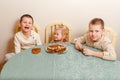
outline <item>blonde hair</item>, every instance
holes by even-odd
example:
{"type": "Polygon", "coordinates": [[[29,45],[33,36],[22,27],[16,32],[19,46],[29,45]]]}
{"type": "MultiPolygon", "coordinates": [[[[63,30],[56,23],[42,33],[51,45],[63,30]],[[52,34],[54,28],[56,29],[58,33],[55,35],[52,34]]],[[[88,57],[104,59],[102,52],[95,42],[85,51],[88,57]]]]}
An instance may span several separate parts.
{"type": "Polygon", "coordinates": [[[55,31],[60,30],[62,35],[62,42],[68,42],[69,40],[68,32],[69,34],[69,32],[67,28],[60,28],[62,27],[55,29],[55,31]]]}

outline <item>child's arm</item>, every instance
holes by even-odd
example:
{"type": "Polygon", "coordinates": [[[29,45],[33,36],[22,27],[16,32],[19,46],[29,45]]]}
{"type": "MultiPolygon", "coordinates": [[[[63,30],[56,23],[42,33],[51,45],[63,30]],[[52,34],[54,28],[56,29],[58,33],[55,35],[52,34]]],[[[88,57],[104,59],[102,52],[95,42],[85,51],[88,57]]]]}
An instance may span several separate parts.
{"type": "Polygon", "coordinates": [[[77,42],[83,43],[82,44],[86,42],[87,34],[84,34],[84,35],[74,39],[73,42],[75,44],[77,42]]]}
{"type": "Polygon", "coordinates": [[[21,46],[17,36],[15,35],[14,39],[14,43],[15,53],[17,53],[21,52],[21,46]]]}
{"type": "Polygon", "coordinates": [[[96,52],[88,49],[84,49],[83,52],[83,54],[91,56],[93,56],[101,58],[108,60],[116,60],[116,54],[114,48],[113,49],[112,45],[106,45],[109,46],[105,49],[108,49],[102,52],[96,52]]]}
{"type": "Polygon", "coordinates": [[[98,58],[103,58],[104,54],[103,56],[103,52],[96,52],[89,49],[84,49],[83,52],[83,54],[91,56],[100,57],[98,58]]]}
{"type": "Polygon", "coordinates": [[[104,46],[104,50],[103,55],[104,53],[103,59],[112,60],[116,60],[117,58],[115,50],[111,43],[106,44],[104,46]]]}
{"type": "Polygon", "coordinates": [[[37,40],[37,45],[41,45],[41,43],[42,45],[41,40],[39,36],[37,40]]]}
{"type": "Polygon", "coordinates": [[[82,44],[80,42],[76,41],[75,43],[75,47],[76,49],[81,50],[82,46],[82,44]]]}
{"type": "Polygon", "coordinates": [[[83,51],[82,44],[80,43],[85,43],[86,41],[85,37],[86,39],[86,34],[78,38],[74,39],[73,44],[75,44],[75,48],[81,51],[83,51]]]}
{"type": "Polygon", "coordinates": [[[41,44],[41,39],[39,34],[38,33],[35,37],[37,38],[35,40],[37,41],[35,41],[37,45],[41,45],[42,43],[41,44]]]}

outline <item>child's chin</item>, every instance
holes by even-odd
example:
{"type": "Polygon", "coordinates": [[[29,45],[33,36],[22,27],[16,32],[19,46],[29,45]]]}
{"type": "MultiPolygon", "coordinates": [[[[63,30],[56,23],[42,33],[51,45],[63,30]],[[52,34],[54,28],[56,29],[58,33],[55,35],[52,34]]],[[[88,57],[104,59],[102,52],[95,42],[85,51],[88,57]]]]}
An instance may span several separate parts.
{"type": "Polygon", "coordinates": [[[57,41],[59,39],[53,39],[57,41]]]}
{"type": "Polygon", "coordinates": [[[24,32],[29,32],[30,30],[29,29],[25,29],[24,32]]]}
{"type": "Polygon", "coordinates": [[[99,41],[96,39],[92,39],[92,41],[97,42],[95,41],[99,41]]]}

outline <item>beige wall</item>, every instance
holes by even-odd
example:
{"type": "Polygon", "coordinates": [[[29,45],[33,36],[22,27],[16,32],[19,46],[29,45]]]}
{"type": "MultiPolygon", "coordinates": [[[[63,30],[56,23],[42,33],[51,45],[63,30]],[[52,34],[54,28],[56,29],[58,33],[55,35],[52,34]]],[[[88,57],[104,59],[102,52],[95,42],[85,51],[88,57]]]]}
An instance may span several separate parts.
{"type": "MultiPolygon", "coordinates": [[[[84,33],[87,28],[87,25],[91,19],[95,17],[99,17],[103,19],[104,20],[106,25],[109,26],[114,29],[117,33],[118,34],[117,39],[119,42],[120,36],[119,37],[120,31],[119,32],[120,19],[120,1],[118,0],[0,0],[0,39],[1,37],[0,44],[0,60],[1,62],[3,58],[3,54],[9,52],[10,42],[10,40],[13,36],[14,25],[21,15],[28,13],[32,15],[34,17],[35,23],[39,25],[41,29],[41,38],[43,43],[44,41],[44,34],[45,24],[46,26],[49,22],[56,21],[64,21],[72,26],[72,36],[73,38],[77,37],[83,33],[84,33]]],[[[119,43],[118,41],[116,47],[117,54],[119,54],[120,45],[120,41],[119,43]]],[[[117,56],[119,56],[118,58],[120,59],[120,55],[117,56]]]]}

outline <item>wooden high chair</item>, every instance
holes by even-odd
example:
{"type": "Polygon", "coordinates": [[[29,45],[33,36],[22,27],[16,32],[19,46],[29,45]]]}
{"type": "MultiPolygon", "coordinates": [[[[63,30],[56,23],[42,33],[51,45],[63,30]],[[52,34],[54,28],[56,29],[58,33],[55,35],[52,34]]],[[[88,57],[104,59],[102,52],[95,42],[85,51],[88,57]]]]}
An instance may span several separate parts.
{"type": "Polygon", "coordinates": [[[53,39],[53,37],[55,29],[60,28],[64,28],[68,30],[68,40],[70,43],[71,39],[71,29],[70,25],[67,24],[63,22],[53,22],[49,24],[45,27],[45,43],[50,43],[53,39]]]}

